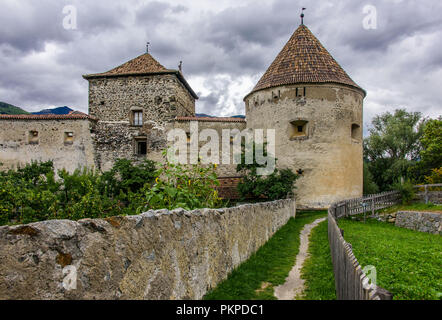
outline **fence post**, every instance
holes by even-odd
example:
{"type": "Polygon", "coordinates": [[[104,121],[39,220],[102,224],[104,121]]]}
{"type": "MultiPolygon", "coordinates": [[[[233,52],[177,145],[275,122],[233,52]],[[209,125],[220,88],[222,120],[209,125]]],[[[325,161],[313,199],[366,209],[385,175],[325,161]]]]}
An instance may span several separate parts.
{"type": "Polygon", "coordinates": [[[429,202],[428,189],[427,185],[425,185],[425,203],[428,204],[429,202]]]}

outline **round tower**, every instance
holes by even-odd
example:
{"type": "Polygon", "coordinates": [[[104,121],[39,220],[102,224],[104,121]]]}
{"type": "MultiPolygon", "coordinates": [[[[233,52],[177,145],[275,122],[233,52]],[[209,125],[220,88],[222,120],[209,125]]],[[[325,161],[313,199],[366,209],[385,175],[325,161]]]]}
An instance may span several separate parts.
{"type": "Polygon", "coordinates": [[[308,28],[301,24],[251,92],[244,98],[248,127],[254,129],[276,129],[276,155],[278,168],[289,168],[300,175],[295,191],[297,206],[301,208],[326,208],[335,201],[362,196],[363,174],[363,152],[362,137],[363,115],[363,100],[366,94],[346,73],[308,28]]]}

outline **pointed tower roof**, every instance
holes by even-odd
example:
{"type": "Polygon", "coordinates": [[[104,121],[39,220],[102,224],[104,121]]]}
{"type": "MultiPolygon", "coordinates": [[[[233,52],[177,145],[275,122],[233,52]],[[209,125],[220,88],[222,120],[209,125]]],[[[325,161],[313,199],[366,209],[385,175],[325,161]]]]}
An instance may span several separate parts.
{"type": "Polygon", "coordinates": [[[362,90],[365,96],[365,91],[353,81],[314,35],[305,25],[301,24],[270,66],[249,95],[254,92],[264,89],[282,85],[287,85],[299,83],[337,83],[347,85],[362,90]]]}
{"type": "Polygon", "coordinates": [[[182,72],[178,70],[167,69],[148,53],[145,53],[115,68],[103,73],[85,75],[82,77],[88,80],[96,78],[109,77],[135,76],[140,75],[147,75],[170,74],[175,74],[178,78],[189,91],[192,96],[196,99],[198,99],[198,97],[184,78],[182,72]]]}

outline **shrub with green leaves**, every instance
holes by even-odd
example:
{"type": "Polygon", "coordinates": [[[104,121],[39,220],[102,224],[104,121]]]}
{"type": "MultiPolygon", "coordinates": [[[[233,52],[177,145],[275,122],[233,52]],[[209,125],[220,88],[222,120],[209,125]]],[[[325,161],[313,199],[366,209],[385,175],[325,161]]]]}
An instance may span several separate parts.
{"type": "Polygon", "coordinates": [[[403,184],[399,181],[395,183],[392,187],[393,190],[399,191],[400,194],[402,199],[402,203],[405,204],[410,204],[414,198],[415,196],[415,191],[413,183],[409,180],[406,180],[403,184]]]}
{"type": "Polygon", "coordinates": [[[163,209],[161,208],[171,209],[182,208],[188,210],[199,208],[215,208],[220,206],[222,202],[215,187],[219,184],[215,170],[217,165],[204,167],[199,164],[189,166],[171,163],[167,163],[156,172],[157,177],[153,186],[145,185],[142,191],[144,198],[140,199],[144,203],[136,209],[139,212],[149,209],[163,209]]]}
{"type": "MultiPolygon", "coordinates": [[[[295,182],[300,177],[290,169],[275,169],[270,175],[264,176],[258,175],[258,168],[265,168],[266,164],[258,164],[256,160],[256,155],[255,150],[257,146],[254,143],[253,148],[253,163],[246,165],[245,149],[243,145],[241,157],[241,163],[237,165],[237,171],[245,174],[242,180],[238,185],[238,191],[243,199],[250,198],[272,200],[284,199],[292,196],[295,182]]],[[[268,157],[265,146],[263,156],[268,157]]],[[[277,161],[275,157],[275,166],[277,161]]],[[[269,157],[273,157],[271,154],[269,157]]]]}
{"type": "Polygon", "coordinates": [[[112,169],[102,174],[86,169],[70,173],[65,170],[59,170],[57,179],[52,162],[32,163],[15,171],[0,172],[0,225],[7,224],[20,224],[52,219],[67,219],[76,220],[86,218],[101,218],[119,215],[130,215],[139,213],[144,210],[165,208],[170,209],[181,207],[187,210],[206,207],[211,208],[220,206],[221,201],[215,188],[219,183],[213,167],[203,167],[199,164],[191,167],[171,164],[163,165],[158,171],[154,162],[147,160],[138,166],[126,159],[117,160],[112,169]]]}

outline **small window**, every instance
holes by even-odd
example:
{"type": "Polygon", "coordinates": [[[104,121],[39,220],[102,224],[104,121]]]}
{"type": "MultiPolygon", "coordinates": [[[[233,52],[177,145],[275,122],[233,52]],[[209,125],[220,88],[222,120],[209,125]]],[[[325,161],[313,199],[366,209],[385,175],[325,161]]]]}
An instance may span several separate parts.
{"type": "Polygon", "coordinates": [[[143,124],[143,112],[141,111],[133,111],[133,125],[136,126],[142,126],[143,124]]]}
{"type": "Polygon", "coordinates": [[[308,133],[308,121],[302,120],[299,120],[291,122],[291,128],[290,137],[291,139],[295,139],[301,137],[307,137],[308,133]]]}
{"type": "Polygon", "coordinates": [[[190,133],[186,133],[187,144],[188,143],[189,145],[191,141],[191,137],[190,133]]]}
{"type": "Polygon", "coordinates": [[[65,132],[64,137],[64,143],[67,144],[73,144],[74,136],[73,132],[65,132]]]}
{"type": "Polygon", "coordinates": [[[351,131],[351,135],[352,139],[359,140],[363,139],[362,138],[362,133],[360,125],[356,124],[352,124],[351,131]]]}
{"type": "Polygon", "coordinates": [[[147,153],[147,143],[148,142],[139,140],[136,142],[137,154],[140,155],[146,155],[147,153]]]}
{"type": "Polygon", "coordinates": [[[304,88],[296,88],[296,97],[301,97],[306,96],[306,87],[302,87],[304,88]]]}
{"type": "Polygon", "coordinates": [[[38,144],[39,142],[39,135],[38,131],[37,131],[34,130],[29,132],[29,144],[38,144]]]}

